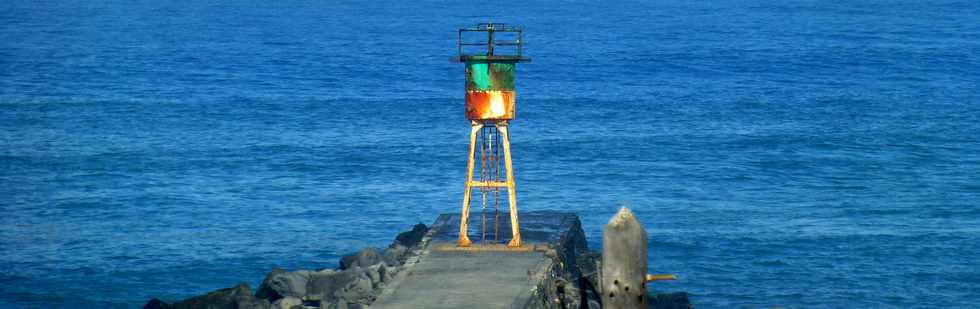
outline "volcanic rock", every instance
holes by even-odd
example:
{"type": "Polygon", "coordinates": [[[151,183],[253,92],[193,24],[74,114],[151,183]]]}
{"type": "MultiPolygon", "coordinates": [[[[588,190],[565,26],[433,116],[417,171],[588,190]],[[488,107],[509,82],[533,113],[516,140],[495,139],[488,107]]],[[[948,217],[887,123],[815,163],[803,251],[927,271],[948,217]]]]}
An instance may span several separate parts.
{"type": "Polygon", "coordinates": [[[376,264],[382,261],[382,255],[376,248],[370,247],[366,247],[355,253],[342,257],[339,269],[347,269],[358,266],[361,267],[365,267],[376,264]]]}
{"type": "Polygon", "coordinates": [[[411,231],[402,232],[396,236],[396,243],[397,243],[410,248],[414,246],[419,243],[428,231],[429,228],[424,224],[420,223],[415,225],[411,231]]]}
{"type": "Polygon", "coordinates": [[[306,287],[306,295],[303,299],[314,301],[323,300],[332,301],[336,299],[335,294],[340,291],[363,275],[363,271],[358,266],[354,268],[336,272],[320,272],[312,273],[306,287]]]}
{"type": "Polygon", "coordinates": [[[251,304],[250,300],[253,299],[251,290],[247,284],[243,282],[234,287],[216,290],[206,294],[189,298],[173,304],[171,308],[178,309],[238,309],[240,302],[247,305],[251,304]]]}
{"type": "Polygon", "coordinates": [[[303,309],[303,302],[300,298],[290,296],[286,297],[276,300],[272,305],[272,309],[303,309]]]}
{"type": "Polygon", "coordinates": [[[290,297],[302,298],[306,293],[306,286],[311,276],[311,272],[307,270],[303,270],[291,272],[287,272],[279,268],[274,268],[265,278],[256,293],[256,297],[266,299],[270,301],[275,301],[284,297],[290,297]]]}
{"type": "Polygon", "coordinates": [[[394,243],[382,252],[382,258],[386,264],[393,266],[397,266],[403,264],[405,256],[407,252],[407,247],[397,243],[394,243]]]}
{"type": "Polygon", "coordinates": [[[146,305],[144,305],[143,309],[170,309],[173,307],[172,306],[156,298],[152,298],[146,305]]]}

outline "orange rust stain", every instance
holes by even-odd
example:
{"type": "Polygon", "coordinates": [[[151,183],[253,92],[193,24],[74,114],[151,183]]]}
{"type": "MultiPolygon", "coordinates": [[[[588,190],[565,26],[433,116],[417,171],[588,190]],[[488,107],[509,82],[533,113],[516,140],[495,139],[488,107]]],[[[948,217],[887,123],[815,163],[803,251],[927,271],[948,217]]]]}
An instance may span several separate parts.
{"type": "Polygon", "coordinates": [[[467,118],[473,120],[509,120],[514,118],[515,114],[515,91],[497,91],[466,91],[466,110],[467,118]]]}

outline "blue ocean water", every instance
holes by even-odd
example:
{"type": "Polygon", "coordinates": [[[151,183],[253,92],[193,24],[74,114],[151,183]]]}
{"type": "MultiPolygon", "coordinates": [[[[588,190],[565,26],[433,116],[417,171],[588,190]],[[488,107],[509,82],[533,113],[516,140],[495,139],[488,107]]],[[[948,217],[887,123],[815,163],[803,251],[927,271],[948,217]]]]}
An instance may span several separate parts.
{"type": "Polygon", "coordinates": [[[365,246],[382,246],[416,222],[430,223],[438,213],[457,211],[462,193],[468,125],[462,114],[463,67],[448,61],[455,51],[455,29],[491,20],[524,26],[530,63],[518,66],[518,115],[511,132],[520,207],[524,210],[565,210],[579,213],[593,248],[600,248],[602,225],[621,206],[631,207],[649,230],[651,273],[677,273],[680,281],[650,285],[652,291],[687,291],[698,308],[793,306],[847,308],[980,307],[980,93],[980,4],[974,1],[620,1],[372,2],[362,1],[43,1],[7,0],[0,9],[0,308],[138,308],[152,296],[174,301],[246,280],[254,287],[271,267],[316,269],[336,266],[338,256],[365,246]]]}

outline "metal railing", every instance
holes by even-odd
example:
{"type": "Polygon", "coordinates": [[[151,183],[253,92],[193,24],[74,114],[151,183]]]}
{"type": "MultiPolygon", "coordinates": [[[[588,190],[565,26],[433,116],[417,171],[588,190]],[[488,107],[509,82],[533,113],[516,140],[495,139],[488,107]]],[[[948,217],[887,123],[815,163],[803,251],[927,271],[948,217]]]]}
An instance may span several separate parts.
{"type": "Polygon", "coordinates": [[[502,23],[481,23],[476,26],[471,28],[462,28],[458,30],[457,55],[453,60],[462,62],[468,59],[473,59],[477,58],[489,60],[530,61],[530,58],[523,57],[523,32],[521,28],[512,26],[502,23]],[[486,40],[478,42],[464,42],[464,34],[470,32],[482,32],[486,33],[486,40]],[[516,38],[511,40],[498,40],[497,33],[503,33],[516,35],[516,38]],[[467,46],[475,46],[486,47],[475,53],[468,53],[463,50],[467,46]],[[498,47],[514,47],[514,53],[498,53],[496,49],[498,47]]]}

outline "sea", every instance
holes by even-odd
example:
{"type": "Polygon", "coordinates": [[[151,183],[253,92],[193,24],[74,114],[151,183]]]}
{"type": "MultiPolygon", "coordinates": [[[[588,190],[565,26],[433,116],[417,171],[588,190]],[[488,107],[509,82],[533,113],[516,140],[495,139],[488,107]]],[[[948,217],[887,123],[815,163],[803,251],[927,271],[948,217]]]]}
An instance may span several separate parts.
{"type": "Polygon", "coordinates": [[[980,2],[970,0],[758,1],[363,1],[7,0],[0,2],[0,308],[141,308],[151,297],[174,301],[244,282],[255,288],[271,268],[316,269],[337,267],[339,257],[365,246],[385,247],[399,232],[461,208],[470,122],[464,116],[464,66],[449,60],[456,55],[457,29],[492,21],[523,27],[526,62],[517,67],[517,117],[509,125],[520,211],[565,211],[579,214],[592,249],[600,250],[603,226],[621,206],[632,209],[649,233],[649,273],[677,275],[679,280],[649,284],[651,293],[687,292],[696,308],[979,308],[980,296],[980,2]]]}

